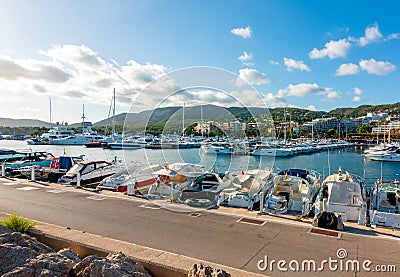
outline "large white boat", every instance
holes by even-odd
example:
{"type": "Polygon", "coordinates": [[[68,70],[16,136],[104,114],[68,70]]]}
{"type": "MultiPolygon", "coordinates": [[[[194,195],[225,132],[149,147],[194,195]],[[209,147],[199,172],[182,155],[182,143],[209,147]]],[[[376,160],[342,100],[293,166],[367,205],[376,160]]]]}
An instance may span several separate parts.
{"type": "Polygon", "coordinates": [[[336,213],[341,216],[342,221],[358,221],[359,224],[364,225],[365,215],[367,209],[366,194],[365,186],[362,178],[352,174],[342,172],[340,167],[338,173],[330,175],[323,181],[321,188],[314,204],[315,214],[323,211],[336,213]]]}
{"type": "Polygon", "coordinates": [[[52,139],[50,141],[51,144],[58,145],[85,145],[86,143],[103,140],[104,136],[99,134],[91,129],[91,122],[83,122],[83,127],[82,134],[76,135],[72,135],[67,137],[52,139]]]}
{"type": "Polygon", "coordinates": [[[292,148],[280,147],[272,145],[256,145],[255,149],[251,152],[250,153],[251,155],[256,156],[267,156],[282,157],[286,157],[294,155],[294,151],[292,148]]]}
{"type": "Polygon", "coordinates": [[[210,154],[230,154],[234,151],[231,148],[229,143],[227,142],[222,142],[216,141],[218,142],[212,142],[206,143],[201,146],[201,148],[205,153],[210,154]]]}
{"type": "Polygon", "coordinates": [[[370,223],[372,227],[377,225],[390,227],[395,228],[400,228],[400,183],[397,178],[393,181],[385,181],[382,179],[378,179],[375,183],[371,190],[371,200],[369,209],[370,223]]]}
{"type": "Polygon", "coordinates": [[[280,172],[273,179],[274,185],[269,194],[267,195],[265,207],[266,211],[274,214],[299,213],[303,216],[307,216],[310,212],[315,199],[320,187],[320,177],[316,172],[303,169],[288,169],[280,172]]]}
{"type": "Polygon", "coordinates": [[[136,140],[132,139],[124,139],[120,141],[116,141],[107,143],[107,147],[105,147],[109,149],[120,150],[127,150],[132,149],[130,150],[138,149],[142,148],[142,145],[137,142],[136,140]]]}
{"type": "Polygon", "coordinates": [[[57,122],[55,127],[51,128],[48,132],[46,132],[41,135],[40,139],[44,141],[51,141],[55,139],[62,139],[70,137],[75,136],[75,132],[69,128],[68,124],[67,123],[63,124],[60,124],[57,122]]]}

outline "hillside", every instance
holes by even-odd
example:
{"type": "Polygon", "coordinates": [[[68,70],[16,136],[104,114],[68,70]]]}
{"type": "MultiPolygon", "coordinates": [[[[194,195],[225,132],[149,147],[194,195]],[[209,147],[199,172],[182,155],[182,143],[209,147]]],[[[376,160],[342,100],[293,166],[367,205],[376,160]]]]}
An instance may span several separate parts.
{"type": "Polygon", "coordinates": [[[44,127],[49,128],[54,125],[54,124],[39,120],[33,119],[18,119],[4,118],[0,118],[0,126],[9,127],[44,127]]]}
{"type": "MultiPolygon", "coordinates": [[[[369,112],[386,112],[392,115],[400,115],[400,101],[399,103],[378,105],[364,105],[354,108],[337,108],[329,112],[321,111],[311,111],[306,109],[292,108],[275,108],[269,110],[270,114],[275,122],[284,122],[286,113],[286,121],[292,120],[301,124],[307,121],[325,116],[335,116],[340,118],[347,117],[357,117],[366,115],[369,112]]],[[[231,121],[238,120],[242,122],[250,120],[254,116],[259,119],[267,114],[265,108],[255,108],[233,107],[226,108],[213,105],[202,105],[202,106],[185,107],[185,124],[187,125],[195,122],[199,122],[201,118],[205,121],[231,121]]],[[[115,120],[117,125],[121,126],[125,123],[134,129],[143,127],[147,125],[168,124],[176,126],[182,123],[183,113],[182,107],[165,107],[152,110],[148,110],[136,113],[122,113],[115,116],[115,120]]],[[[45,121],[30,119],[20,119],[0,118],[0,126],[9,127],[45,127],[49,128],[54,125],[45,121]]],[[[112,124],[110,119],[105,119],[94,123],[94,127],[101,127],[112,124]]],[[[78,122],[70,125],[72,127],[80,127],[82,123],[78,122]]]]}
{"type": "Polygon", "coordinates": [[[366,115],[367,113],[386,112],[392,115],[396,115],[400,114],[400,102],[398,102],[393,104],[371,105],[362,105],[358,107],[354,108],[337,108],[327,113],[330,114],[328,115],[339,117],[339,118],[346,117],[358,117],[366,115]]]}

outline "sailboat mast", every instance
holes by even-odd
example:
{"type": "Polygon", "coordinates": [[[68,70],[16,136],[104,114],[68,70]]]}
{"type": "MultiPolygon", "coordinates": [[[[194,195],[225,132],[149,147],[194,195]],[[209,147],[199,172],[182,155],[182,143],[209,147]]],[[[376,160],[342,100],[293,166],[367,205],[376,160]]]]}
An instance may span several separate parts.
{"type": "Polygon", "coordinates": [[[182,135],[184,138],[185,134],[185,101],[183,104],[183,109],[182,124],[182,135]]]}
{"type": "Polygon", "coordinates": [[[52,106],[51,97],[49,97],[49,106],[50,110],[49,113],[50,111],[49,118],[49,122],[52,123],[52,106]]]}
{"type": "Polygon", "coordinates": [[[84,132],[85,124],[85,107],[83,102],[83,106],[82,121],[82,134],[84,132]]]}
{"type": "Polygon", "coordinates": [[[200,108],[201,116],[201,126],[200,124],[201,135],[203,138],[203,106],[202,104],[200,108]]]}
{"type": "Polygon", "coordinates": [[[287,125],[286,118],[286,108],[285,106],[284,113],[284,142],[286,145],[286,130],[287,128],[286,123],[287,125]]]}
{"type": "Polygon", "coordinates": [[[115,93],[115,89],[114,87],[113,98],[113,111],[112,126],[112,139],[114,139],[114,136],[116,132],[115,119],[115,103],[116,105],[115,101],[116,103],[115,93]]]}

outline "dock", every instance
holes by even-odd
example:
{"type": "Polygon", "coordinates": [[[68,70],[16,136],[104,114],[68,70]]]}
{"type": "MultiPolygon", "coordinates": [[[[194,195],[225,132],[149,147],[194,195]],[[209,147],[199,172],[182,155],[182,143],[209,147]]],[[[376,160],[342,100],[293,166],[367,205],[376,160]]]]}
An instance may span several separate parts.
{"type": "MultiPolygon", "coordinates": [[[[204,210],[166,201],[151,201],[108,191],[96,192],[53,184],[18,179],[0,178],[0,212],[9,214],[13,213],[47,224],[55,225],[64,230],[72,230],[99,238],[109,239],[124,242],[125,247],[130,244],[170,253],[195,260],[199,260],[244,272],[255,274],[278,276],[282,273],[276,266],[265,268],[265,260],[305,261],[313,259],[317,265],[329,258],[339,260],[337,251],[345,249],[346,255],[345,260],[372,261],[371,270],[376,270],[376,265],[394,266],[400,271],[400,234],[399,230],[378,227],[374,229],[345,221],[345,231],[331,231],[314,227],[310,223],[310,219],[302,220],[287,216],[261,215],[257,212],[221,206],[217,209],[204,210]]],[[[345,276],[362,276],[367,273],[361,268],[358,273],[353,271],[339,272],[345,276]]],[[[326,267],[323,271],[323,276],[330,276],[338,273],[338,269],[333,271],[326,267]]],[[[117,244],[109,250],[116,251],[117,244]]],[[[300,271],[293,275],[301,275],[300,271]]]]}

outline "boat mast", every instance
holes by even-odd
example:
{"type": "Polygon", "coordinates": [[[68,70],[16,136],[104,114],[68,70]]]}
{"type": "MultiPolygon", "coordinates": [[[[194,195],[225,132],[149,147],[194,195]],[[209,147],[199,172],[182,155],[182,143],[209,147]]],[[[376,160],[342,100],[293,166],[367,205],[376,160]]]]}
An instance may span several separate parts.
{"type": "Polygon", "coordinates": [[[50,110],[49,113],[50,111],[49,117],[49,121],[51,125],[52,121],[52,106],[51,97],[49,97],[49,106],[50,110]]]}
{"type": "Polygon", "coordinates": [[[284,144],[286,144],[286,108],[285,106],[284,113],[284,144]]]}
{"type": "Polygon", "coordinates": [[[200,127],[202,139],[203,137],[203,105],[200,106],[201,119],[201,123],[200,127]]]}
{"type": "Polygon", "coordinates": [[[115,103],[116,105],[115,101],[116,103],[115,94],[115,89],[114,87],[113,98],[113,111],[112,126],[112,139],[114,139],[114,136],[116,132],[115,119],[115,103]]]}
{"type": "Polygon", "coordinates": [[[185,101],[183,104],[183,109],[182,124],[182,136],[185,137],[185,101]]]}
{"type": "Polygon", "coordinates": [[[311,117],[312,129],[312,143],[314,140],[314,127],[313,120],[311,117]]]}
{"type": "Polygon", "coordinates": [[[85,125],[84,127],[85,123],[85,107],[83,102],[83,106],[82,121],[82,134],[84,133],[84,129],[85,125]]]}

